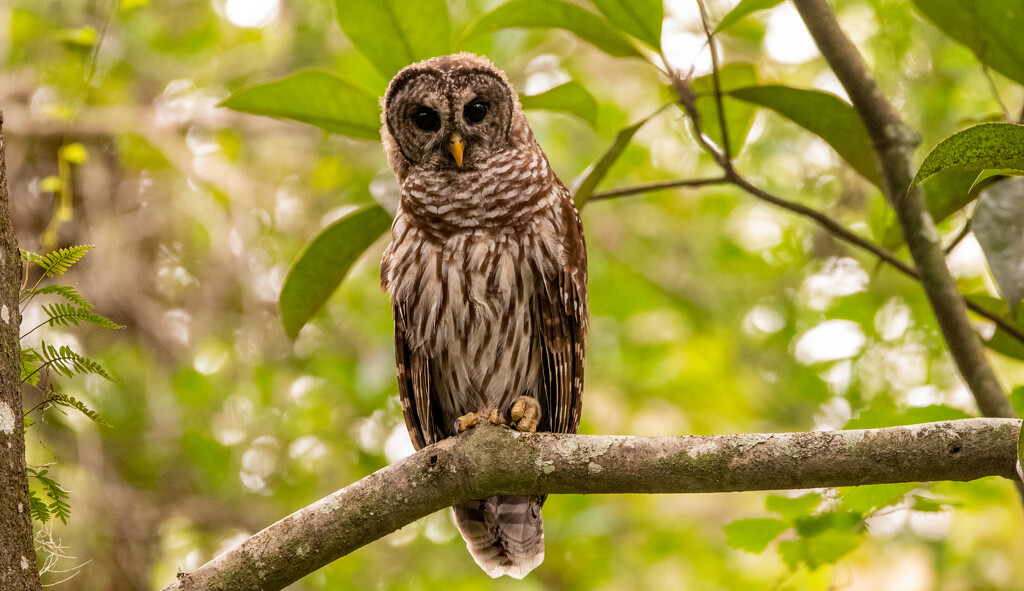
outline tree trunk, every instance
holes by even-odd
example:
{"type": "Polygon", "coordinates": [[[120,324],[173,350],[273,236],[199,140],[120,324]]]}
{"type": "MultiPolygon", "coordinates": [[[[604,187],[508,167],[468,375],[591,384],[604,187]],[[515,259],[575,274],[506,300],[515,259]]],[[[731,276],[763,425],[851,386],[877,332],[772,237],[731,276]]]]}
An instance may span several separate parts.
{"type": "Polygon", "coordinates": [[[5,149],[3,138],[3,115],[0,111],[0,589],[6,591],[41,590],[41,585],[37,569],[29,507],[29,499],[26,466],[20,374],[20,318],[19,300],[22,277],[22,265],[10,212],[6,178],[5,149]]]}

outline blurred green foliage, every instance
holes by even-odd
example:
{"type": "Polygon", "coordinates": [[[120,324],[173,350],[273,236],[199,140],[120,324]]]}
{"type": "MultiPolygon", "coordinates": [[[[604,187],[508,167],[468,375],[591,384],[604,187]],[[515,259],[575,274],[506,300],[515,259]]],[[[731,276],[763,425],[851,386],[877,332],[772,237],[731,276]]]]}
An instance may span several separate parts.
{"type": "MultiPolygon", "coordinates": [[[[0,10],[0,83],[13,211],[22,247],[39,251],[56,211],[68,216],[52,233],[59,245],[98,244],[74,279],[103,315],[129,327],[120,332],[51,329],[47,341],[74,344],[116,374],[121,384],[88,378],[65,382],[64,390],[115,425],[105,430],[76,414],[49,413],[29,431],[29,461],[68,491],[76,513],[46,532],[70,547],[78,574],[61,589],[157,589],[270,523],[403,455],[409,448],[395,387],[390,309],[376,273],[383,242],[370,236],[325,274],[348,276],[309,323],[281,324],[282,287],[292,263],[355,211],[393,211],[397,191],[377,141],[376,101],[393,73],[411,61],[449,50],[483,53],[507,72],[528,106],[531,125],[559,177],[589,191],[719,173],[695,142],[660,68],[693,71],[695,90],[708,92],[710,64],[698,12],[693,2],[553,1],[352,2],[12,0],[0,10]]],[[[670,435],[879,426],[974,415],[977,410],[952,366],[920,287],[810,224],[724,185],[592,201],[583,211],[589,249],[591,314],[582,433],[670,435]]],[[[331,564],[296,584],[296,589],[589,589],[1015,589],[1024,586],[1019,499],[1008,481],[984,481],[772,494],[551,497],[545,508],[547,550],[545,564],[523,582],[487,580],[468,556],[447,511],[435,514],[331,564]]],[[[876,186],[842,92],[787,3],[746,1],[716,39],[723,58],[727,122],[737,167],[761,187],[816,209],[879,241],[892,233],[893,218],[876,186]]],[[[1003,29],[990,15],[1009,0],[976,2],[974,38],[952,32],[948,1],[840,0],[832,4],[880,82],[928,148],[975,123],[1014,118],[1024,97],[1003,29]]],[[[968,235],[948,259],[962,290],[1002,304],[976,240],[968,235]]],[[[946,194],[923,183],[949,241],[968,220],[976,170],[946,194]]],[[[1020,362],[992,353],[1003,384],[1024,384],[1020,362]]],[[[726,0],[708,3],[712,27],[736,6],[726,0]]],[[[706,124],[717,125],[715,101],[698,98],[706,124]]],[[[23,326],[39,324],[45,312],[30,307],[23,326]]],[[[328,240],[319,252],[344,249],[328,240]]]]}

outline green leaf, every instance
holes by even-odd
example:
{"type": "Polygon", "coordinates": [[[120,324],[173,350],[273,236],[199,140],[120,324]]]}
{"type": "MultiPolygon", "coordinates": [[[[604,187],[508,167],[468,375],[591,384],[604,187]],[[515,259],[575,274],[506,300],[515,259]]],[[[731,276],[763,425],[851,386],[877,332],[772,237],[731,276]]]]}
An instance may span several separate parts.
{"type": "Polygon", "coordinates": [[[808,493],[797,497],[788,497],[777,495],[769,495],[766,499],[766,508],[771,511],[778,513],[787,519],[792,520],[810,515],[818,506],[821,502],[821,496],[817,493],[808,493]]]}
{"type": "MultiPolygon", "coordinates": [[[[731,151],[734,156],[740,152],[745,142],[755,115],[755,108],[748,102],[730,96],[731,92],[741,88],[757,85],[757,74],[753,65],[745,63],[734,63],[723,66],[719,72],[720,89],[723,94],[722,100],[731,151]]],[[[714,96],[714,83],[712,73],[693,79],[690,84],[692,91],[697,94],[696,107],[701,117],[703,130],[708,137],[719,146],[723,145],[717,106],[714,96]]]]}
{"type": "Polygon", "coordinates": [[[913,510],[923,512],[941,512],[946,504],[926,497],[915,495],[914,500],[913,510]]]}
{"type": "Polygon", "coordinates": [[[294,339],[306,323],[322,306],[339,285],[352,265],[365,250],[388,229],[391,217],[379,206],[375,205],[356,210],[331,224],[306,245],[290,269],[284,283],[279,301],[285,332],[294,339]]]}
{"type": "Polygon", "coordinates": [[[1018,416],[1024,417],[1024,386],[1015,386],[1009,395],[1009,397],[1016,411],[1018,416]]]}
{"type": "Polygon", "coordinates": [[[466,36],[484,34],[507,28],[559,28],[567,30],[612,56],[619,57],[643,57],[641,53],[621,34],[600,17],[580,7],[563,0],[513,0],[499,6],[491,12],[484,15],[473,24],[466,36]]]}
{"type": "Polygon", "coordinates": [[[587,168],[574,182],[574,201],[577,208],[581,209],[589,199],[600,183],[607,175],[611,168],[621,155],[635,134],[653,115],[653,114],[619,131],[609,147],[596,162],[587,168]]]}
{"type": "Polygon", "coordinates": [[[1015,314],[1024,293],[1024,177],[1011,177],[992,184],[981,192],[972,216],[972,230],[984,254],[993,277],[1003,297],[1009,305],[1010,311],[1015,314]]]}
{"type": "Polygon", "coordinates": [[[570,81],[536,95],[521,96],[520,101],[524,109],[535,109],[566,112],[576,115],[585,121],[592,127],[596,126],[597,112],[598,108],[596,100],[583,85],[575,81],[570,81]]]}
{"type": "Polygon", "coordinates": [[[242,112],[273,117],[290,119],[314,125],[328,131],[362,139],[379,140],[380,113],[377,97],[330,73],[319,71],[303,71],[278,80],[247,87],[233,94],[221,105],[242,112]]]}
{"type": "Polygon", "coordinates": [[[82,245],[64,248],[52,252],[44,256],[23,250],[20,251],[23,260],[39,266],[47,277],[52,277],[60,275],[64,273],[90,250],[96,246],[93,245],[82,245]]]}
{"type": "Polygon", "coordinates": [[[1001,123],[987,123],[974,126],[956,133],[940,142],[926,157],[915,177],[912,186],[938,172],[945,170],[964,170],[1005,169],[1017,171],[1024,171],[1024,125],[1001,123]]]}
{"type": "Polygon", "coordinates": [[[809,569],[814,570],[824,565],[833,563],[859,547],[862,540],[862,535],[847,531],[829,530],[819,535],[808,538],[802,538],[797,540],[780,542],[779,551],[788,566],[793,570],[805,563],[809,569]]]}
{"type": "Polygon", "coordinates": [[[847,422],[844,429],[867,429],[932,422],[970,418],[969,414],[959,409],[943,405],[932,405],[905,409],[885,408],[872,408],[861,411],[858,416],[847,422]]]}
{"type": "Polygon", "coordinates": [[[451,29],[449,16],[445,0],[417,0],[414,4],[400,0],[335,0],[337,20],[342,30],[356,48],[386,79],[390,79],[402,68],[412,63],[451,52],[451,29]]]}
{"type": "MultiPolygon", "coordinates": [[[[953,169],[941,171],[929,177],[922,182],[922,186],[925,192],[926,205],[934,221],[938,223],[965,207],[977,198],[979,190],[985,186],[979,179],[979,174],[984,172],[976,170],[957,170],[953,169]]],[[[901,246],[903,242],[902,232],[897,221],[893,221],[884,234],[883,245],[888,249],[893,250],[901,246]]]]}
{"type": "Polygon", "coordinates": [[[644,42],[654,49],[660,51],[662,26],[664,18],[662,0],[592,0],[594,4],[605,17],[624,31],[644,42]]]}
{"type": "Polygon", "coordinates": [[[768,544],[791,526],[789,522],[779,519],[761,518],[759,519],[743,519],[732,522],[725,526],[726,540],[730,547],[754,553],[760,553],[766,548],[768,544]]]}
{"type": "Polygon", "coordinates": [[[1024,30],[1024,3],[1003,0],[973,0],[969,2],[962,0],[913,0],[918,10],[948,36],[969,48],[982,63],[1020,84],[1024,84],[1024,46],[1020,39],[1020,32],[1024,30]]]}
{"type": "Polygon", "coordinates": [[[895,483],[891,484],[868,485],[855,487],[841,497],[841,502],[843,507],[851,511],[863,514],[900,502],[910,491],[915,489],[918,485],[914,483],[895,483]]]}
{"type": "Polygon", "coordinates": [[[59,393],[53,392],[49,400],[55,404],[78,410],[91,420],[102,426],[109,428],[114,426],[98,413],[90,408],[83,402],[73,397],[59,393]]]}
{"type": "Polygon", "coordinates": [[[730,27],[741,20],[748,15],[757,11],[769,9],[780,4],[784,0],[741,0],[719,23],[715,28],[713,33],[718,33],[730,27]]]}
{"type": "MultiPolygon", "coordinates": [[[[990,349],[1011,358],[1024,361],[1024,344],[1014,336],[1008,333],[997,325],[996,329],[990,338],[983,340],[983,344],[990,349]]],[[[1019,317],[1015,318],[1010,315],[1008,303],[1004,300],[984,294],[970,294],[966,296],[969,301],[984,308],[993,313],[1013,321],[1019,329],[1024,330],[1024,325],[1019,317]]]]}
{"type": "Polygon", "coordinates": [[[873,145],[860,118],[852,106],[838,97],[828,93],[816,90],[800,89],[783,86],[755,86],[731,91],[731,95],[742,100],[771,109],[824,140],[855,170],[876,186],[881,186],[882,181],[875,158],[873,145]]]}

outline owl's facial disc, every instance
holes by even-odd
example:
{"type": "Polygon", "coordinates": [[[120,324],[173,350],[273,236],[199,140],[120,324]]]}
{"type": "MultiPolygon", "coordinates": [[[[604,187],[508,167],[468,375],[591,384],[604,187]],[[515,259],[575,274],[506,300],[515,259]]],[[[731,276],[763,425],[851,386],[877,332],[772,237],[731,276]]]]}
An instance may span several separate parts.
{"type": "Polygon", "coordinates": [[[447,69],[443,68],[427,69],[417,65],[402,71],[394,79],[385,98],[385,120],[387,128],[405,159],[414,166],[430,169],[474,170],[492,154],[507,147],[515,103],[508,84],[496,72],[480,67],[447,69]]]}

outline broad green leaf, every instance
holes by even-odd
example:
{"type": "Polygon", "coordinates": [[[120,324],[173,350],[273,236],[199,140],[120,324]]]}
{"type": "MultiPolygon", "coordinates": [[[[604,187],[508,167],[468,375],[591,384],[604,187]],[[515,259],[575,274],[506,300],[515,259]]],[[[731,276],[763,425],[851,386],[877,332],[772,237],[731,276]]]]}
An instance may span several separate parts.
{"type": "MultiPolygon", "coordinates": [[[[1006,356],[1020,360],[1024,360],[1024,343],[998,326],[990,338],[982,340],[985,346],[1006,356]]],[[[1016,318],[1011,317],[1008,304],[1005,300],[984,294],[970,294],[966,296],[969,301],[1005,318],[1013,320],[1018,329],[1024,330],[1024,326],[1018,314],[1016,318]]]]}
{"type": "Polygon", "coordinates": [[[386,79],[390,79],[402,68],[412,63],[432,57],[450,54],[451,48],[451,27],[445,0],[418,0],[412,3],[401,0],[335,0],[337,19],[342,30],[358,51],[366,57],[386,79]]]}
{"type": "Polygon", "coordinates": [[[987,169],[980,172],[970,188],[970,192],[976,194],[993,183],[1007,176],[1020,176],[1024,175],[1024,171],[1005,169],[987,169]]]}
{"type": "Polygon", "coordinates": [[[859,526],[863,518],[860,513],[849,511],[831,511],[823,513],[798,517],[793,521],[798,535],[807,538],[821,535],[831,530],[845,532],[852,531],[859,526]]]}
{"type": "Polygon", "coordinates": [[[848,510],[863,514],[897,503],[918,486],[916,483],[895,483],[893,484],[883,484],[859,486],[853,488],[841,498],[842,506],[848,510]]]}
{"type": "Polygon", "coordinates": [[[794,570],[804,563],[812,570],[824,565],[834,563],[847,554],[858,548],[862,540],[862,535],[848,531],[828,530],[820,535],[796,540],[780,542],[779,551],[787,565],[794,570]]]}
{"type": "MultiPolygon", "coordinates": [[[[734,63],[723,66],[719,72],[720,89],[723,94],[722,100],[731,151],[733,156],[739,153],[745,142],[755,115],[755,109],[749,102],[732,97],[730,93],[738,89],[757,85],[756,71],[753,65],[744,63],[734,63]]],[[[714,84],[712,74],[693,79],[690,84],[692,91],[697,94],[696,107],[701,117],[702,126],[706,135],[719,146],[723,145],[717,106],[714,96],[714,84]]]]}
{"type": "Polygon", "coordinates": [[[942,511],[944,506],[949,505],[946,503],[940,502],[930,498],[914,495],[914,501],[913,510],[923,512],[938,512],[942,511]]]}
{"type": "Polygon", "coordinates": [[[624,31],[644,42],[654,49],[660,51],[662,26],[664,18],[662,0],[592,0],[594,4],[605,17],[624,31]]]}
{"type": "Polygon", "coordinates": [[[1018,416],[1024,417],[1024,386],[1015,386],[1009,395],[1009,397],[1016,411],[1018,416]]]}
{"type": "MultiPolygon", "coordinates": [[[[934,221],[938,223],[943,221],[972,202],[977,198],[979,189],[984,187],[984,183],[979,183],[979,170],[958,170],[952,169],[938,172],[924,180],[921,185],[925,192],[926,205],[934,221]]],[[[903,245],[903,237],[898,222],[894,219],[886,231],[883,240],[883,245],[888,249],[893,250],[903,245]]]]}
{"type": "Polygon", "coordinates": [[[780,4],[784,0],[741,0],[719,23],[715,28],[713,33],[718,33],[730,27],[741,20],[748,15],[754,12],[771,8],[780,4]]]}
{"type": "Polygon", "coordinates": [[[760,518],[758,519],[741,519],[728,524],[724,528],[727,543],[730,547],[754,553],[760,553],[766,548],[768,544],[792,526],[790,523],[780,519],[760,518]]]}
{"type": "Polygon", "coordinates": [[[596,125],[597,112],[598,108],[596,100],[583,85],[575,81],[570,81],[538,94],[519,97],[523,108],[567,112],[578,116],[585,121],[592,127],[596,125]]]}
{"type": "Polygon", "coordinates": [[[642,55],[627,39],[600,17],[580,7],[562,0],[513,0],[499,6],[493,11],[482,16],[471,28],[466,37],[508,28],[559,28],[567,30],[609,54],[616,57],[642,57],[642,55]]]}
{"type": "Polygon", "coordinates": [[[977,125],[956,133],[940,142],[926,157],[915,177],[913,185],[938,172],[945,170],[964,170],[1005,169],[1017,171],[1024,171],[1024,125],[1000,123],[988,123],[977,125]]]}
{"type": "Polygon", "coordinates": [[[808,493],[797,497],[788,497],[777,495],[769,495],[766,499],[766,508],[771,511],[778,513],[787,519],[793,520],[810,515],[818,506],[821,502],[821,496],[817,493],[808,493]]]}
{"type": "Polygon", "coordinates": [[[962,410],[944,405],[932,405],[923,407],[916,407],[907,409],[885,408],[874,408],[861,411],[858,416],[847,422],[844,429],[867,429],[903,425],[907,425],[967,418],[972,417],[962,410]]]}
{"type": "Polygon", "coordinates": [[[972,219],[972,230],[984,253],[993,277],[1003,297],[1007,302],[1012,313],[1018,309],[1024,289],[1024,177],[1011,177],[995,183],[981,191],[972,219]]]}
{"type": "Polygon", "coordinates": [[[279,301],[284,327],[289,337],[295,338],[306,323],[322,306],[339,285],[352,265],[365,250],[386,231],[390,223],[390,217],[380,206],[374,205],[356,210],[330,225],[307,244],[289,270],[283,286],[279,301]]]}
{"type": "Polygon", "coordinates": [[[914,5],[931,21],[949,37],[969,48],[982,63],[1020,84],[1024,84],[1024,44],[1019,36],[1024,29],[1024,3],[1007,0],[914,0],[914,5]]]}
{"type": "Polygon", "coordinates": [[[800,89],[783,86],[756,86],[734,90],[730,94],[734,97],[773,110],[824,140],[861,175],[877,186],[882,183],[872,143],[860,118],[852,106],[838,97],[828,93],[816,90],[800,89]]]}
{"type": "Polygon", "coordinates": [[[233,94],[221,105],[242,112],[279,118],[286,118],[314,125],[328,131],[362,139],[379,140],[380,113],[377,97],[329,73],[320,71],[306,71],[294,74],[282,79],[245,88],[233,94]]]}
{"type": "Polygon", "coordinates": [[[578,209],[582,209],[600,183],[607,175],[611,168],[621,155],[635,134],[653,115],[619,131],[609,147],[596,162],[587,168],[573,183],[575,204],[578,209]]]}

